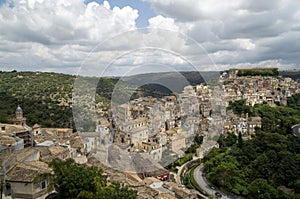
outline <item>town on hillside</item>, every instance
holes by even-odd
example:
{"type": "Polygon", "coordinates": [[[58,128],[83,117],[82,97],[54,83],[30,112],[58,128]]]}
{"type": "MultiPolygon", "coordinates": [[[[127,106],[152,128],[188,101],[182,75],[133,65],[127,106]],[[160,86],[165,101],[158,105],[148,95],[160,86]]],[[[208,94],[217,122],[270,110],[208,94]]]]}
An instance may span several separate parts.
{"type": "Polygon", "coordinates": [[[223,72],[218,80],[193,86],[186,86],[182,93],[161,98],[145,97],[132,100],[127,103],[112,107],[107,115],[99,115],[97,121],[95,132],[74,132],[69,128],[49,128],[36,124],[32,126],[27,125],[25,116],[21,107],[16,105],[15,118],[12,124],[6,124],[0,123],[0,165],[1,197],[16,198],[44,198],[53,191],[48,189],[48,179],[42,179],[36,182],[36,177],[40,174],[52,172],[48,165],[55,158],[63,160],[73,158],[77,164],[92,165],[102,168],[109,177],[110,181],[116,181],[132,187],[138,192],[138,198],[202,198],[203,196],[194,190],[183,187],[176,179],[177,175],[166,168],[178,159],[184,157],[188,149],[194,146],[196,138],[203,137],[203,143],[196,146],[194,159],[201,159],[214,147],[219,147],[218,139],[221,135],[225,136],[229,133],[233,133],[237,136],[241,135],[244,140],[250,139],[262,125],[262,118],[258,116],[250,116],[246,114],[238,115],[231,110],[225,109],[234,101],[243,100],[246,105],[253,106],[257,104],[267,104],[273,107],[280,105],[287,105],[287,101],[291,96],[300,93],[300,83],[292,79],[278,76],[276,68],[265,68],[263,69],[232,69],[223,72]]]}

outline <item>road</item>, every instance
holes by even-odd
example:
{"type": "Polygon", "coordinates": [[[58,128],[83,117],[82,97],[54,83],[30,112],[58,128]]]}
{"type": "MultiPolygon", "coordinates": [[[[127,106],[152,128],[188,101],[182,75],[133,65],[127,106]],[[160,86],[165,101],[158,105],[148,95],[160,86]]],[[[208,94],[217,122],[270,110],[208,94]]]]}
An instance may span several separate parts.
{"type": "Polygon", "coordinates": [[[207,193],[207,194],[211,195],[216,198],[215,193],[218,192],[222,194],[222,195],[221,199],[232,199],[232,198],[227,196],[223,193],[215,188],[215,189],[210,188],[210,186],[207,181],[203,175],[203,167],[204,166],[200,165],[194,170],[193,176],[195,180],[201,189],[207,193]]]}
{"type": "Polygon", "coordinates": [[[175,178],[176,183],[180,185],[182,185],[181,180],[183,179],[180,179],[181,174],[183,169],[184,169],[186,165],[193,161],[197,161],[201,158],[197,157],[194,156],[192,160],[187,162],[181,166],[177,168],[178,170],[177,174],[175,178]]]}

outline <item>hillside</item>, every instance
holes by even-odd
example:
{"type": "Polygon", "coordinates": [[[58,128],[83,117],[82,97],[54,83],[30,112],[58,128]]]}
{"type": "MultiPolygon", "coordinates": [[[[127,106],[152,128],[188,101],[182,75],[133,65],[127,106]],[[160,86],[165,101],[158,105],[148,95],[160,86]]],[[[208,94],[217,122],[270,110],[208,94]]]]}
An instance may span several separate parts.
{"type": "MultiPolygon", "coordinates": [[[[71,75],[53,73],[31,72],[19,72],[14,71],[10,72],[0,72],[0,122],[5,123],[11,123],[15,115],[15,110],[18,104],[23,108],[24,115],[27,119],[27,123],[32,126],[36,123],[40,124],[45,127],[74,127],[72,116],[72,108],[71,110],[72,100],[73,85],[76,77],[71,75]]],[[[97,108],[103,110],[101,109],[107,110],[109,106],[109,93],[111,93],[117,80],[113,79],[101,79],[99,82],[96,97],[97,101],[102,103],[96,104],[97,108]]],[[[99,80],[95,78],[89,78],[90,82],[99,80]]]]}
{"type": "Polygon", "coordinates": [[[279,71],[279,75],[283,76],[284,77],[289,77],[295,80],[300,79],[300,71],[298,70],[288,70],[284,71],[279,71]]]}
{"type": "Polygon", "coordinates": [[[4,72],[0,73],[0,105],[1,109],[0,118],[0,122],[11,122],[11,120],[14,116],[16,107],[18,104],[23,108],[24,114],[27,119],[29,125],[33,125],[34,123],[38,123],[44,126],[55,127],[53,126],[64,127],[71,127],[71,110],[69,106],[72,93],[72,84],[74,80],[74,76],[50,73],[30,72],[16,72],[4,72]]]}
{"type": "MultiPolygon", "coordinates": [[[[168,88],[171,92],[175,92],[179,93],[182,92],[183,88],[188,85],[192,85],[194,86],[209,80],[213,78],[219,77],[219,72],[199,72],[191,71],[189,72],[168,72],[156,73],[140,74],[122,78],[122,80],[123,80],[130,83],[138,84],[149,83],[150,85],[159,84],[160,84],[168,88]]],[[[149,84],[148,86],[143,86],[143,88],[149,88],[149,84]]]]}
{"type": "MultiPolygon", "coordinates": [[[[5,123],[11,123],[15,115],[15,110],[18,104],[23,108],[24,114],[29,125],[40,124],[45,127],[69,127],[74,128],[74,125],[71,106],[72,104],[72,98],[73,86],[76,76],[71,75],[43,72],[16,72],[18,71],[4,72],[0,72],[0,122],[5,123]]],[[[88,88],[89,84],[98,83],[96,91],[96,110],[98,114],[105,114],[110,107],[111,95],[117,83],[122,81],[121,93],[126,95],[127,89],[135,90],[130,99],[146,96],[162,97],[171,94],[175,92],[180,93],[187,84],[196,85],[204,82],[209,79],[218,76],[219,72],[183,72],[179,73],[173,72],[167,72],[165,73],[143,74],[121,78],[104,78],[88,77],[84,78],[88,88]]],[[[300,71],[280,71],[280,75],[295,79],[300,78],[300,71]]]]}

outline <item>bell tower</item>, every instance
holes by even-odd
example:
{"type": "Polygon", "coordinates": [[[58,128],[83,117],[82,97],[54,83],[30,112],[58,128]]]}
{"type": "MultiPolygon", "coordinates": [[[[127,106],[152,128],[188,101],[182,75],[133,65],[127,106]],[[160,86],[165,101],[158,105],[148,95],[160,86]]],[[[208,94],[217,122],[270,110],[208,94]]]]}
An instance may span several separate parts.
{"type": "Polygon", "coordinates": [[[23,112],[21,107],[19,105],[16,110],[16,117],[13,121],[15,125],[26,125],[26,118],[23,117],[23,112]]]}

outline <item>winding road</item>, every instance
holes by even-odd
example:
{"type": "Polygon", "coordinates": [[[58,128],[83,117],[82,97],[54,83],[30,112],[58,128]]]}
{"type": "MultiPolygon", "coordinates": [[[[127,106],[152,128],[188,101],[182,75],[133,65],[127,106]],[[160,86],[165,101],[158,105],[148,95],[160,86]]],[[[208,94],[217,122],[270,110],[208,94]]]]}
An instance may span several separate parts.
{"type": "Polygon", "coordinates": [[[223,193],[215,188],[212,189],[211,187],[212,187],[207,181],[204,176],[203,171],[203,167],[204,166],[200,165],[194,170],[193,176],[196,182],[202,190],[206,192],[209,195],[211,195],[216,198],[215,193],[218,192],[223,196],[218,198],[225,199],[232,199],[231,197],[227,196],[223,193]]]}

